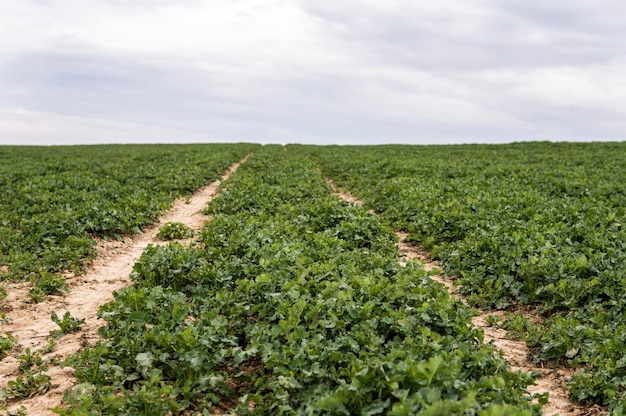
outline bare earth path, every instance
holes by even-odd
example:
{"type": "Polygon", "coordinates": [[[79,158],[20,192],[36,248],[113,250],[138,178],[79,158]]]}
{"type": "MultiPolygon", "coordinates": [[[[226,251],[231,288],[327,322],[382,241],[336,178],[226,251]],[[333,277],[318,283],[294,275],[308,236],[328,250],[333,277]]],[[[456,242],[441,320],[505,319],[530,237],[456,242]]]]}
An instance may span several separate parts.
{"type": "MultiPolygon", "coordinates": [[[[56,356],[62,360],[79,350],[88,343],[94,343],[98,338],[98,330],[104,323],[96,318],[99,306],[113,300],[113,291],[118,290],[130,284],[129,276],[135,263],[149,243],[158,244],[154,239],[161,226],[168,222],[181,222],[195,230],[201,230],[209,217],[200,213],[216,195],[219,184],[230,176],[246,158],[230,167],[221,179],[202,188],[187,200],[176,200],[171,209],[161,217],[160,221],[130,241],[120,242],[99,242],[97,256],[85,274],[78,276],[67,276],[70,293],[64,296],[51,296],[44,302],[37,304],[28,304],[24,302],[28,297],[28,284],[16,284],[8,287],[9,296],[5,299],[4,304],[13,306],[11,310],[6,313],[7,321],[2,327],[3,332],[10,333],[20,342],[10,355],[0,362],[0,386],[6,386],[7,381],[17,375],[19,363],[16,357],[29,347],[32,351],[45,348],[50,338],[49,332],[59,328],[49,317],[55,312],[61,318],[68,310],[72,317],[85,319],[85,324],[79,332],[65,335],[57,341],[55,349],[49,356],[56,356]]],[[[24,406],[28,415],[53,415],[50,409],[60,405],[65,391],[73,386],[72,369],[50,366],[47,373],[51,378],[52,388],[45,394],[11,404],[9,410],[24,406]]]]}
{"type": "MultiPolygon", "coordinates": [[[[549,403],[542,408],[546,416],[585,416],[606,415],[606,411],[598,406],[593,407],[576,405],[570,402],[566,381],[573,375],[573,370],[564,368],[555,369],[539,367],[528,359],[528,348],[524,341],[520,341],[507,339],[507,331],[501,329],[488,326],[486,320],[489,315],[502,314],[501,312],[487,312],[479,311],[480,315],[473,318],[473,324],[484,329],[484,342],[493,342],[496,348],[503,352],[505,358],[509,363],[513,371],[518,370],[528,372],[538,371],[542,374],[542,378],[538,379],[535,386],[529,386],[529,393],[549,393],[549,403]]],[[[407,233],[396,231],[399,240],[398,247],[400,252],[407,260],[417,260],[421,262],[426,270],[430,271],[434,268],[442,270],[438,262],[432,259],[427,252],[420,250],[412,244],[406,242],[407,233]]],[[[429,276],[434,280],[443,284],[452,297],[463,300],[457,291],[451,279],[447,279],[440,273],[429,276]]],[[[344,200],[362,206],[363,202],[335,185],[332,180],[326,179],[338,197],[344,200]]]]}

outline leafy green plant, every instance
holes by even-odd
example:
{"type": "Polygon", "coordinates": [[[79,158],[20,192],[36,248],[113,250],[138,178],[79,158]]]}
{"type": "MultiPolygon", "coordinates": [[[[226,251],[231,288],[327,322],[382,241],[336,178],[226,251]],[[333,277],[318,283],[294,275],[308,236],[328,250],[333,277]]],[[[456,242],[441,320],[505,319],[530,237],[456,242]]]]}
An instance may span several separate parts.
{"type": "MultiPolygon", "coordinates": [[[[177,197],[186,197],[206,183],[216,180],[229,166],[260,146],[243,144],[132,145],[45,147],[3,146],[0,150],[0,207],[0,280],[25,280],[42,272],[60,274],[64,271],[83,272],[87,262],[96,255],[95,238],[111,239],[139,233],[148,225],[154,223],[177,197]]],[[[35,293],[35,297],[43,297],[46,290],[35,293]]]]}
{"type": "MultiPolygon", "coordinates": [[[[0,309],[4,309],[4,305],[2,302],[8,295],[5,288],[2,286],[0,286],[0,309]]],[[[6,317],[5,313],[1,312],[0,313],[0,323],[6,323],[8,322],[8,318],[6,317]]],[[[0,356],[1,354],[1,347],[0,349],[0,356]]]]}
{"type": "Polygon", "coordinates": [[[431,276],[435,276],[441,274],[441,269],[437,267],[433,267],[432,269],[428,271],[428,275],[431,276]]]}
{"type": "Polygon", "coordinates": [[[8,334],[0,334],[0,359],[4,358],[5,357],[7,352],[11,350],[17,343],[17,341],[12,335],[8,334]]]}
{"type": "Polygon", "coordinates": [[[0,401],[33,397],[33,396],[44,393],[51,388],[50,376],[42,372],[32,372],[31,370],[27,370],[21,375],[14,380],[8,381],[6,388],[0,389],[0,401]]]}
{"type": "Polygon", "coordinates": [[[220,197],[213,200],[207,209],[213,216],[192,248],[175,243],[162,247],[149,246],[134,267],[132,286],[116,292],[114,301],[102,307],[98,315],[108,323],[99,331],[103,340],[71,358],[79,386],[63,414],[124,411],[129,414],[192,414],[214,408],[229,414],[498,414],[502,412],[539,415],[541,406],[525,390],[535,376],[507,371],[507,364],[491,345],[480,343],[482,333],[470,325],[473,312],[464,304],[451,298],[416,261],[402,268],[398,263],[395,233],[385,223],[362,207],[346,204],[334,197],[314,163],[306,158],[285,152],[282,146],[267,146],[238,169],[220,197]]]}
{"type": "Polygon", "coordinates": [[[194,235],[194,230],[184,224],[180,222],[166,222],[160,229],[156,237],[161,240],[170,240],[183,239],[191,237],[194,235]]]}
{"type": "Polygon", "coordinates": [[[460,290],[471,305],[504,310],[514,304],[534,305],[545,318],[545,322],[529,332],[527,322],[509,319],[510,334],[527,339],[534,360],[586,368],[569,386],[574,398],[608,406],[610,411],[621,414],[625,403],[626,367],[622,361],[626,330],[624,290],[626,263],[626,172],[624,168],[626,143],[517,143],[508,145],[413,146],[392,145],[386,146],[312,147],[293,145],[288,150],[317,160],[323,173],[359,198],[397,228],[408,233],[408,240],[423,246],[443,264],[447,274],[459,276],[460,290]]]}
{"type": "Polygon", "coordinates": [[[54,351],[56,345],[54,339],[49,339],[46,347],[40,350],[42,354],[46,354],[50,353],[54,351]]]}
{"type": "Polygon", "coordinates": [[[510,313],[507,312],[502,323],[500,327],[507,331],[507,338],[516,340],[525,339],[533,327],[532,322],[526,317],[520,314],[510,313]]]}
{"type": "Polygon", "coordinates": [[[498,328],[500,323],[500,316],[496,314],[490,314],[492,315],[488,315],[485,320],[487,325],[490,327],[498,328]]]}
{"type": "MultiPolygon", "coordinates": [[[[13,380],[8,381],[5,388],[0,389],[0,402],[5,402],[9,400],[23,399],[44,393],[51,387],[51,378],[46,373],[48,370],[48,364],[55,359],[44,360],[41,355],[50,352],[51,352],[54,346],[54,341],[50,340],[46,348],[34,351],[27,347],[23,354],[18,355],[19,365],[19,376],[13,380]]],[[[20,413],[18,408],[18,415],[20,413]]]]}
{"type": "Polygon", "coordinates": [[[131,278],[137,285],[144,285],[148,287],[159,286],[169,287],[175,290],[181,290],[187,286],[200,283],[203,278],[199,272],[207,261],[197,252],[192,250],[188,250],[181,244],[176,241],[165,246],[148,245],[134,266],[131,274],[131,278]]]}
{"type": "Polygon", "coordinates": [[[36,351],[32,352],[30,348],[26,348],[24,354],[18,356],[19,363],[19,371],[25,372],[29,370],[34,366],[43,367],[43,361],[41,357],[40,351],[36,351]]]}
{"type": "Polygon", "coordinates": [[[63,276],[45,272],[41,272],[40,276],[31,278],[31,282],[35,285],[29,291],[29,296],[32,302],[39,303],[43,301],[48,295],[57,294],[67,294],[69,291],[66,280],[63,276]]]}
{"type": "Polygon", "coordinates": [[[71,317],[70,311],[66,311],[62,319],[61,320],[55,312],[51,316],[51,320],[57,324],[60,329],[56,330],[50,331],[50,335],[51,335],[55,338],[59,338],[65,334],[79,331],[82,326],[85,322],[85,319],[71,317]]]}

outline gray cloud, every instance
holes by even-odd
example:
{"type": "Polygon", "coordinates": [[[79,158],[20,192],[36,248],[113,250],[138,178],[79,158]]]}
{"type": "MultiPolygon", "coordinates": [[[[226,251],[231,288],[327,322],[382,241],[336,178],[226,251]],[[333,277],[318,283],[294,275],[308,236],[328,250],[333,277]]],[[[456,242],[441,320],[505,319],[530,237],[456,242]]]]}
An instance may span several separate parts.
{"type": "Polygon", "coordinates": [[[98,54],[80,50],[69,53],[63,52],[31,53],[18,56],[5,65],[5,82],[9,85],[20,85],[19,91],[11,97],[12,101],[22,107],[37,111],[57,113],[68,116],[91,117],[108,117],[115,119],[130,117],[179,118],[192,117],[194,105],[203,98],[197,92],[192,83],[181,82],[176,73],[124,57],[114,55],[98,54]]]}
{"type": "Polygon", "coordinates": [[[90,6],[91,13],[77,0],[48,2],[25,1],[14,7],[0,5],[1,22],[0,39],[0,143],[25,142],[256,140],[268,142],[349,143],[410,142],[422,143],[487,142],[522,140],[583,140],[623,138],[626,125],[626,62],[626,34],[619,17],[626,7],[617,1],[594,2],[578,0],[559,5],[533,0],[486,0],[470,3],[453,0],[434,2],[400,0],[321,2],[311,0],[273,1],[243,0],[189,1],[98,1],[90,6]],[[32,15],[40,27],[27,26],[32,15]]]}
{"type": "MultiPolygon", "coordinates": [[[[422,7],[423,2],[392,2],[390,7],[359,7],[360,2],[347,1],[338,6],[320,2],[306,2],[302,5],[311,13],[342,28],[337,34],[349,41],[376,50],[379,58],[415,68],[436,71],[457,71],[462,72],[490,68],[533,68],[556,65],[576,65],[610,61],[622,48],[618,48],[626,34],[623,27],[614,26],[615,20],[611,15],[617,10],[598,7],[598,2],[578,4],[569,1],[567,5],[535,1],[501,1],[479,2],[470,7],[460,2],[443,2],[441,7],[422,7]],[[598,11],[604,12],[598,17],[598,11]]],[[[619,9],[626,9],[616,1],[614,6],[619,9]]]]}

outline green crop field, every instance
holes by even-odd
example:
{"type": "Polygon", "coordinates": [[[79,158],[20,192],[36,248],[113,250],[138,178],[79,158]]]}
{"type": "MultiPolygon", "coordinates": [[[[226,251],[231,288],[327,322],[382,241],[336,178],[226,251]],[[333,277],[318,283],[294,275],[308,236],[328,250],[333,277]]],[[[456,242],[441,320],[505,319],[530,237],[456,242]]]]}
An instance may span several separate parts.
{"type": "Polygon", "coordinates": [[[579,370],[569,383],[572,399],[608,405],[614,414],[624,413],[626,378],[626,296],[626,143],[519,143],[510,145],[336,147],[295,147],[293,151],[308,155],[319,163],[323,172],[367,202],[366,206],[373,209],[398,229],[409,231],[409,240],[423,246],[445,265],[448,274],[460,277],[461,291],[471,304],[487,308],[504,308],[526,305],[535,306],[545,320],[528,331],[526,336],[534,361],[570,366],[579,370]]]}
{"type": "Polygon", "coordinates": [[[423,269],[414,264],[404,269],[398,265],[394,233],[378,218],[331,195],[329,186],[309,159],[284,153],[281,147],[265,147],[244,164],[234,176],[223,194],[207,207],[212,216],[195,247],[185,248],[178,244],[149,248],[135,266],[132,287],[117,293],[115,301],[100,310],[108,325],[102,333],[104,340],[74,359],[79,381],[96,387],[90,393],[76,398],[69,412],[96,409],[114,413],[175,414],[189,409],[210,408],[242,414],[433,414],[530,415],[537,407],[529,404],[523,388],[532,380],[527,376],[507,372],[507,365],[489,345],[481,344],[481,333],[468,325],[472,312],[427,278],[423,269]]]}
{"type": "MultiPolygon", "coordinates": [[[[475,313],[466,303],[485,310],[534,311],[537,320],[520,324],[533,361],[542,365],[575,369],[569,385],[572,402],[603,406],[614,415],[624,414],[626,383],[626,298],[626,143],[520,143],[505,145],[405,146],[318,146],[200,145],[88,146],[42,148],[0,147],[0,273],[5,282],[53,280],[69,269],[81,273],[95,255],[94,238],[119,238],[141,232],[175,200],[218,178],[233,163],[251,154],[205,209],[212,218],[190,244],[149,245],[134,266],[131,286],[115,292],[115,300],[100,307],[101,339],[70,358],[77,385],[58,412],[68,415],[115,414],[189,414],[488,415],[540,415],[547,397],[527,393],[537,375],[511,371],[509,364],[470,322],[475,313]],[[464,300],[456,300],[415,261],[400,266],[395,230],[408,231],[408,240],[431,253],[458,284],[464,300]],[[328,178],[365,202],[363,207],[340,200],[324,179],[328,178]]],[[[15,343],[11,336],[0,336],[0,353],[8,356],[15,343]]],[[[80,326],[68,315],[58,326],[80,326]]]]}
{"type": "Polygon", "coordinates": [[[0,147],[0,266],[0,280],[38,279],[43,275],[69,270],[81,270],[86,260],[94,256],[94,238],[116,238],[137,233],[150,224],[179,196],[188,195],[202,185],[216,179],[229,166],[257,147],[256,145],[141,145],[42,147],[0,147]]]}

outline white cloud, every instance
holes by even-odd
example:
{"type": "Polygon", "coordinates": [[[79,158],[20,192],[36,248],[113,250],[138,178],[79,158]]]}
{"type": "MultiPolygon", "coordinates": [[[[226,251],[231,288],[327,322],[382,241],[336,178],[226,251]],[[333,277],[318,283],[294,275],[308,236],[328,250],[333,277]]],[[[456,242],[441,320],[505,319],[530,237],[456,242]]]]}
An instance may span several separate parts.
{"type": "Polygon", "coordinates": [[[215,137],[203,132],[195,131],[185,124],[174,126],[163,126],[153,122],[144,124],[103,119],[66,116],[53,113],[37,112],[17,108],[12,110],[5,110],[0,112],[0,144],[35,144],[40,145],[61,144],[98,143],[123,143],[130,142],[141,143],[222,141],[219,137],[215,137]]]}
{"type": "Polygon", "coordinates": [[[27,0],[0,4],[0,143],[7,140],[36,141],[136,141],[185,137],[191,141],[203,139],[328,142],[489,141],[531,139],[573,139],[620,138],[626,130],[625,51],[626,32],[618,17],[626,6],[616,1],[578,0],[559,5],[536,0],[480,0],[470,3],[459,0],[369,0],[330,2],[307,0],[138,0],[130,1],[27,0]]]}

